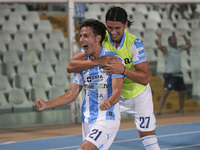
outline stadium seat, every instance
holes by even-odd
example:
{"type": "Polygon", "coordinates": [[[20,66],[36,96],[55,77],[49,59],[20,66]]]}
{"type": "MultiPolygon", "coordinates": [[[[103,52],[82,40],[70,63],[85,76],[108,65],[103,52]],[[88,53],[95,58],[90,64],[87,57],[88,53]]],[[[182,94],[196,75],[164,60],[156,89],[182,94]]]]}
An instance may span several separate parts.
{"type": "Polygon", "coordinates": [[[24,51],[22,54],[22,62],[28,62],[32,64],[33,66],[37,65],[40,61],[36,51],[32,50],[33,51],[29,50],[31,51],[24,51]]]}
{"type": "Polygon", "coordinates": [[[19,74],[15,76],[13,80],[13,88],[18,88],[22,89],[27,92],[29,92],[32,87],[28,76],[19,74]]]}
{"type": "Polygon", "coordinates": [[[62,50],[60,43],[56,40],[54,39],[48,39],[45,44],[45,50],[55,50],[53,51],[58,52],[62,50]]]}
{"type": "Polygon", "coordinates": [[[2,15],[0,15],[0,25],[1,29],[2,27],[5,22],[6,21],[4,16],[2,15]]]}
{"type": "Polygon", "coordinates": [[[158,23],[159,23],[163,20],[162,19],[158,11],[154,10],[152,10],[148,12],[147,16],[148,20],[153,20],[158,23]]]}
{"type": "Polygon", "coordinates": [[[6,21],[5,21],[2,27],[2,30],[10,34],[14,35],[17,31],[18,30],[16,24],[15,25],[14,21],[10,20],[6,21]]]}
{"type": "Polygon", "coordinates": [[[20,25],[23,21],[22,15],[18,12],[11,12],[9,15],[9,21],[11,21],[16,25],[20,25]]]}
{"type": "Polygon", "coordinates": [[[11,63],[2,63],[1,66],[1,72],[2,70],[1,74],[7,76],[9,80],[12,80],[15,75],[16,75],[16,70],[15,72],[14,65],[11,63]]]}
{"type": "Polygon", "coordinates": [[[26,4],[16,4],[14,7],[14,12],[20,13],[19,14],[23,17],[25,17],[27,15],[28,11],[26,4]]]}
{"type": "Polygon", "coordinates": [[[19,54],[20,54],[25,51],[25,48],[23,43],[20,39],[16,38],[10,42],[8,46],[9,50],[10,51],[14,51],[18,53],[19,54]]]}
{"type": "Polygon", "coordinates": [[[148,20],[145,20],[144,24],[145,22],[145,29],[151,29],[155,30],[159,28],[158,26],[158,22],[155,22],[157,21],[150,19],[146,19],[148,20]]]}
{"type": "Polygon", "coordinates": [[[169,29],[171,32],[176,30],[175,29],[175,28],[171,20],[169,19],[163,19],[161,22],[161,29],[169,29]]]}
{"type": "Polygon", "coordinates": [[[52,64],[56,64],[57,60],[58,61],[55,51],[51,50],[45,50],[47,51],[42,51],[41,54],[41,61],[45,62],[49,62],[47,63],[54,65],[52,64]]]}
{"type": "Polygon", "coordinates": [[[40,40],[38,39],[31,39],[28,44],[27,46],[27,50],[29,51],[33,51],[32,50],[37,52],[38,53],[42,52],[44,49],[40,40]]]}
{"type": "Polygon", "coordinates": [[[17,51],[6,51],[5,53],[4,51],[3,58],[3,62],[6,63],[11,63],[16,66],[17,65],[20,63],[21,63],[19,56],[17,51]]]}
{"type": "Polygon", "coordinates": [[[4,55],[2,54],[7,51],[7,49],[5,43],[0,40],[0,55],[4,55]]]}
{"type": "Polygon", "coordinates": [[[159,74],[163,74],[165,70],[165,62],[164,57],[161,51],[159,49],[157,52],[158,56],[157,54],[157,61],[156,72],[159,74]]]}
{"type": "Polygon", "coordinates": [[[27,20],[25,21],[24,21],[20,24],[20,28],[19,31],[21,31],[25,32],[29,34],[31,34],[35,32],[35,28],[33,24],[27,20]]]}
{"type": "Polygon", "coordinates": [[[17,71],[19,72],[16,72],[20,75],[25,75],[29,77],[30,78],[31,78],[36,74],[32,64],[29,62],[24,62],[20,63],[17,67],[17,71]]]}
{"type": "Polygon", "coordinates": [[[140,11],[134,11],[133,14],[133,19],[134,21],[133,26],[135,22],[135,21],[139,21],[143,23],[144,23],[146,19],[144,14],[140,11]]]}
{"type": "Polygon", "coordinates": [[[182,74],[183,72],[183,77],[185,84],[192,84],[192,80],[190,76],[189,75],[188,71],[184,71],[183,69],[182,74]]]}
{"type": "Polygon", "coordinates": [[[9,96],[8,100],[13,107],[13,111],[16,112],[29,112],[33,110],[33,103],[29,101],[28,100],[26,95],[23,89],[14,88],[9,92],[9,96]]]}
{"type": "Polygon", "coordinates": [[[46,93],[44,89],[42,88],[32,88],[30,91],[29,95],[29,99],[34,102],[35,100],[40,98],[41,99],[45,101],[48,101],[48,98],[46,93]]]}
{"type": "Polygon", "coordinates": [[[58,61],[55,66],[55,72],[60,73],[58,72],[63,72],[67,74],[68,75],[69,75],[66,69],[67,63],[67,61],[58,61]]]}
{"type": "Polygon", "coordinates": [[[11,10],[9,6],[7,5],[2,5],[0,9],[0,14],[5,17],[8,17],[11,12],[11,10]]]}
{"type": "Polygon", "coordinates": [[[5,92],[3,93],[7,93],[12,89],[12,85],[11,87],[8,77],[4,75],[0,75],[0,84],[1,82],[0,87],[0,91],[5,92]]]}
{"type": "Polygon", "coordinates": [[[44,62],[40,61],[36,66],[36,73],[39,74],[43,74],[47,76],[48,77],[52,77],[54,73],[54,71],[52,65],[48,62],[44,62]]]}
{"type": "Polygon", "coordinates": [[[46,91],[51,87],[50,83],[46,75],[42,74],[35,74],[32,79],[32,87],[37,88],[42,88],[46,91]]]}
{"type": "Polygon", "coordinates": [[[140,30],[138,31],[143,32],[144,31],[144,27],[142,22],[138,20],[134,21],[134,24],[129,27],[129,29],[134,31],[135,30],[140,30]]]}
{"type": "MultiPolygon", "coordinates": [[[[51,87],[49,90],[49,100],[55,99],[56,98],[61,95],[65,93],[65,90],[63,88],[59,87],[51,87]]],[[[70,109],[70,105],[62,105],[64,106],[54,107],[55,111],[57,109],[70,109]]]]}
{"type": "Polygon", "coordinates": [[[32,39],[34,40],[37,39],[35,40],[40,40],[41,42],[42,43],[43,43],[47,42],[48,38],[47,39],[47,34],[44,32],[43,32],[36,30],[32,35],[32,39]]]}
{"type": "Polygon", "coordinates": [[[11,104],[7,102],[5,95],[2,90],[1,92],[0,90],[0,114],[7,113],[12,113],[12,108],[11,104]]]}
{"type": "Polygon", "coordinates": [[[187,20],[183,19],[179,19],[177,23],[177,27],[175,27],[179,30],[183,30],[190,31],[191,29],[189,25],[187,20]]]}
{"type": "Polygon", "coordinates": [[[49,20],[41,20],[38,24],[37,30],[44,32],[48,34],[50,34],[52,32],[52,28],[53,29],[51,24],[49,20]]]}
{"type": "Polygon", "coordinates": [[[63,72],[64,73],[58,72],[60,73],[55,73],[52,77],[52,86],[56,87],[60,87],[65,90],[69,90],[70,86],[70,84],[69,77],[63,72]]]}
{"type": "Polygon", "coordinates": [[[29,34],[26,32],[24,32],[20,30],[18,30],[15,34],[14,39],[17,39],[21,41],[22,43],[27,45],[30,40],[29,34]]]}
{"type": "Polygon", "coordinates": [[[149,13],[146,5],[144,4],[137,4],[135,8],[135,12],[136,11],[142,12],[145,16],[146,15],[149,13]]]}
{"type": "Polygon", "coordinates": [[[7,31],[0,30],[0,41],[6,44],[10,43],[12,39],[10,33],[6,32],[7,31]]]}
{"type": "Polygon", "coordinates": [[[155,40],[159,39],[158,38],[154,29],[150,28],[146,28],[144,29],[143,38],[147,39],[145,38],[151,38],[155,40]]]}
{"type": "Polygon", "coordinates": [[[32,24],[37,25],[39,24],[40,20],[40,19],[39,15],[37,11],[28,11],[27,15],[26,16],[26,20],[32,24]]]}
{"type": "Polygon", "coordinates": [[[68,55],[70,55],[69,52],[70,51],[65,50],[61,50],[58,55],[59,59],[59,61],[69,61],[70,60],[70,56],[68,55]]]}
{"type": "Polygon", "coordinates": [[[66,39],[63,34],[61,30],[59,29],[53,29],[51,33],[50,34],[50,39],[54,39],[58,41],[60,43],[66,42],[66,39]]]}
{"type": "Polygon", "coordinates": [[[155,53],[155,50],[152,48],[145,47],[145,54],[148,62],[157,62],[157,57],[155,53]]]}

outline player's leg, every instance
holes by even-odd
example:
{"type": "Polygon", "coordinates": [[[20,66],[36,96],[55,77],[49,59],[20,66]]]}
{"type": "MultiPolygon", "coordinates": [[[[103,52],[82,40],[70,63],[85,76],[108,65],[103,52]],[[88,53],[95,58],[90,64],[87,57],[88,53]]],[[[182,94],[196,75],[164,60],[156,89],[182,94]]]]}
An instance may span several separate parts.
{"type": "Polygon", "coordinates": [[[120,125],[120,120],[108,120],[104,121],[99,121],[93,124],[89,125],[90,131],[87,135],[85,139],[82,144],[81,144],[79,148],[85,150],[94,150],[99,149],[104,150],[108,150],[111,145],[112,144],[117,133],[120,125]]]}
{"type": "Polygon", "coordinates": [[[156,125],[155,126],[156,122],[155,116],[153,110],[153,105],[151,89],[149,85],[147,85],[143,92],[136,97],[134,98],[135,102],[135,114],[134,119],[135,123],[140,135],[140,137],[144,146],[146,150],[160,150],[157,139],[155,131],[156,125]]]}
{"type": "Polygon", "coordinates": [[[161,112],[166,100],[166,99],[168,96],[170,92],[169,90],[164,90],[162,94],[160,99],[159,100],[159,108],[157,114],[157,115],[161,115],[161,112]]]}
{"type": "Polygon", "coordinates": [[[173,76],[169,75],[170,76],[165,77],[167,76],[164,76],[165,81],[164,85],[164,89],[163,94],[162,94],[160,99],[159,102],[159,107],[157,115],[161,115],[161,112],[167,98],[170,92],[170,90],[174,89],[176,85],[176,80],[173,76]]]}
{"type": "Polygon", "coordinates": [[[90,142],[91,141],[84,140],[82,144],[80,145],[78,150],[80,149],[81,150],[98,150],[97,146],[90,142]]]}
{"type": "Polygon", "coordinates": [[[186,87],[184,81],[182,77],[177,77],[176,91],[177,90],[179,94],[179,104],[180,108],[179,109],[179,113],[184,113],[184,107],[185,97],[186,87]]]}

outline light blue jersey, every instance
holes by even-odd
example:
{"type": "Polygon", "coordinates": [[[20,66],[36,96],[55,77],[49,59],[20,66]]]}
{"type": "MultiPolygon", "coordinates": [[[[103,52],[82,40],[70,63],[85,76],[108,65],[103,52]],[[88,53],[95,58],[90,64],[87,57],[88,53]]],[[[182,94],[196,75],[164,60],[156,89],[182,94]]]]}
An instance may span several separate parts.
{"type": "MultiPolygon", "coordinates": [[[[109,110],[105,111],[101,111],[99,107],[105,99],[108,99],[112,94],[112,78],[118,78],[125,77],[121,74],[107,75],[104,73],[102,68],[98,66],[94,66],[96,67],[81,72],[79,73],[75,73],[74,75],[73,82],[80,85],[84,86],[85,90],[85,97],[82,106],[81,110],[82,114],[82,122],[85,123],[91,124],[101,120],[113,120],[120,119],[119,104],[120,103],[117,103],[110,108],[109,110]]],[[[104,48],[103,47],[99,56],[100,57],[104,55],[108,55],[117,56],[115,53],[104,48]]],[[[123,61],[120,57],[118,58],[122,61],[123,61]]],[[[89,56],[88,59],[90,59],[89,56]]]]}

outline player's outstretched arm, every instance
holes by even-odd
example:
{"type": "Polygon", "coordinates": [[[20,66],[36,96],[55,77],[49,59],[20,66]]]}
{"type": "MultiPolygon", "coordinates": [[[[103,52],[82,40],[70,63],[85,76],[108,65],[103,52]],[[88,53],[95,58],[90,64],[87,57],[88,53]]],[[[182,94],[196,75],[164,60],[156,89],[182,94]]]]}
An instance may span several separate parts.
{"type": "Polygon", "coordinates": [[[42,100],[43,99],[38,99],[34,101],[36,109],[40,111],[51,108],[64,105],[68,104],[75,100],[76,100],[76,99],[82,88],[82,86],[75,83],[72,83],[72,84],[69,90],[65,93],[61,95],[55,99],[48,101],[47,102],[42,100]]]}
{"type": "Polygon", "coordinates": [[[112,81],[112,87],[113,91],[111,92],[113,92],[109,99],[105,99],[101,105],[99,106],[102,111],[105,110],[107,110],[112,106],[114,105],[119,101],[121,94],[122,87],[124,79],[123,77],[121,78],[113,78],[112,81]]]}

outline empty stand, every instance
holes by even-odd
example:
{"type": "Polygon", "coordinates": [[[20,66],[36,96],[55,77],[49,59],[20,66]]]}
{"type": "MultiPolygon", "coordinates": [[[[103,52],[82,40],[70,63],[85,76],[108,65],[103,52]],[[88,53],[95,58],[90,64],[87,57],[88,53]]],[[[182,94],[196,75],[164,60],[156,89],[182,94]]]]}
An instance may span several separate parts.
{"type": "Polygon", "coordinates": [[[30,78],[31,78],[35,75],[35,71],[32,64],[29,62],[24,62],[20,63],[17,67],[17,73],[20,75],[25,75],[29,77],[30,78]]]}
{"type": "Polygon", "coordinates": [[[5,95],[2,90],[1,92],[0,90],[0,114],[7,113],[12,113],[12,108],[11,104],[7,102],[5,95]]]}
{"type": "Polygon", "coordinates": [[[32,79],[32,86],[35,88],[42,88],[46,91],[51,87],[50,83],[46,75],[42,74],[35,74],[32,79]]]}
{"type": "Polygon", "coordinates": [[[14,88],[9,92],[9,96],[8,100],[13,107],[13,111],[16,112],[26,112],[33,111],[33,103],[29,101],[28,100],[26,95],[23,89],[14,88]]]}

